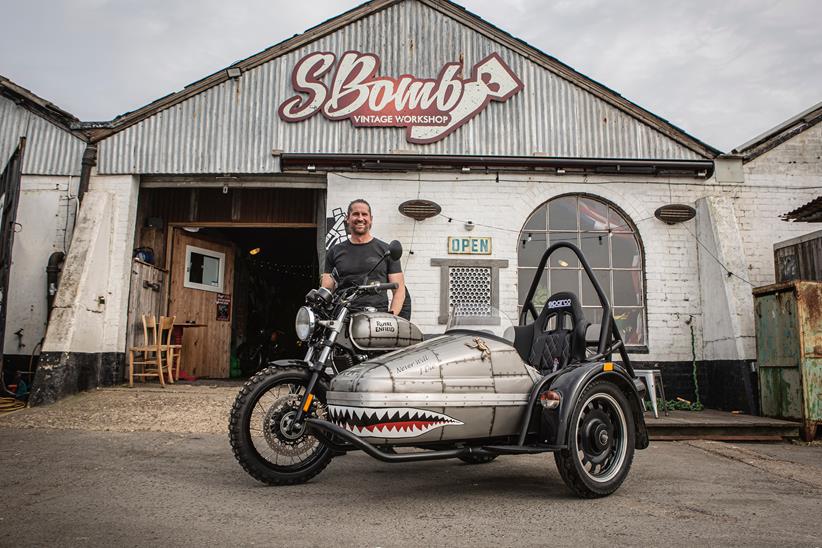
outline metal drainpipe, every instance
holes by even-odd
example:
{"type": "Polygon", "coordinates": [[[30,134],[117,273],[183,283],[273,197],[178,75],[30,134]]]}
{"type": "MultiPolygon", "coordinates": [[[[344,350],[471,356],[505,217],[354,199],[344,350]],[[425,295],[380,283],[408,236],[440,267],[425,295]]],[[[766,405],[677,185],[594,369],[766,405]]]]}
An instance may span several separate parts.
{"type": "Polygon", "coordinates": [[[60,270],[59,265],[65,260],[65,254],[62,252],[55,252],[50,255],[46,269],[47,275],[47,318],[49,317],[53,307],[59,283],[59,274],[60,270]]]}
{"type": "Polygon", "coordinates": [[[97,146],[93,144],[87,144],[86,148],[83,154],[81,165],[81,172],[78,193],[78,199],[81,204],[82,202],[83,196],[88,189],[92,167],[96,166],[97,156],[97,146]]]}

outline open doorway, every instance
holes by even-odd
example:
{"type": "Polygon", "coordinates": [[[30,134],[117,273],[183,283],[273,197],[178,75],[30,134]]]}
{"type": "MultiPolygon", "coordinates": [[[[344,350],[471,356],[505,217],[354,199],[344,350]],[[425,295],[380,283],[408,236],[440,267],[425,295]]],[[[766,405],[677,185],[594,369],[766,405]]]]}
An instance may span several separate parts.
{"type": "Polygon", "coordinates": [[[202,227],[174,226],[171,231],[170,275],[168,313],[176,317],[176,323],[184,325],[183,336],[183,370],[187,376],[219,378],[251,375],[270,360],[297,357],[301,354],[294,331],[293,319],[307,292],[317,285],[319,271],[316,252],[316,228],[251,228],[226,225],[202,227]]]}

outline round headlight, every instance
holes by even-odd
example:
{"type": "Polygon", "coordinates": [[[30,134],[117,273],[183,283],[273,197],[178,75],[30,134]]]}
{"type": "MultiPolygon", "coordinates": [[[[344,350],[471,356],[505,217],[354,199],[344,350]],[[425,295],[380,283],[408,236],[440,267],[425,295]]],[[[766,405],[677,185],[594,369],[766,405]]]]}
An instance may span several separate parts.
{"type": "Polygon", "coordinates": [[[314,314],[309,307],[303,306],[298,309],[295,321],[295,328],[297,337],[302,341],[308,340],[315,327],[316,323],[314,314]]]}

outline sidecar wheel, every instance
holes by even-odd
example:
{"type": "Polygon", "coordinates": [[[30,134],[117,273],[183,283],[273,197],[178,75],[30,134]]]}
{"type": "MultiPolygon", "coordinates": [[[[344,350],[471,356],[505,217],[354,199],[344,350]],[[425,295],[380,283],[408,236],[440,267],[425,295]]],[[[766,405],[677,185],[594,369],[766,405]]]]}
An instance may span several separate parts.
{"type": "Polygon", "coordinates": [[[491,462],[496,459],[498,455],[485,455],[470,454],[457,457],[460,460],[468,464],[483,464],[491,462]]]}
{"type": "MultiPolygon", "coordinates": [[[[307,369],[268,367],[255,375],[245,383],[235,400],[230,413],[229,438],[235,457],[248,474],[262,482],[272,485],[288,485],[304,483],[322,471],[333,457],[329,447],[303,429],[295,432],[283,428],[300,403],[310,376],[307,369]]],[[[318,383],[315,393],[316,408],[313,417],[325,415],[325,387],[318,383]]]]}
{"type": "Polygon", "coordinates": [[[635,444],[635,428],[630,406],[623,392],[613,383],[606,381],[596,381],[585,389],[576,404],[570,416],[568,439],[569,449],[555,452],[555,460],[562,479],[570,489],[583,498],[596,498],[610,495],[621,485],[628,473],[633,459],[635,444]]]}

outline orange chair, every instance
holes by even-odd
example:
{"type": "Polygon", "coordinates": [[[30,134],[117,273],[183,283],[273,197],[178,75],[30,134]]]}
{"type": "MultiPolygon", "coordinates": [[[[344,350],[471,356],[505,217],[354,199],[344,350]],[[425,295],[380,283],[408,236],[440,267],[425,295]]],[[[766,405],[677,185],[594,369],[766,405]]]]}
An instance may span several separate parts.
{"type": "Polygon", "coordinates": [[[162,317],[159,325],[154,315],[143,315],[144,346],[129,347],[129,387],[133,387],[134,377],[158,377],[161,386],[165,387],[165,376],[167,369],[170,379],[171,374],[167,355],[173,352],[168,346],[168,340],[163,344],[163,332],[168,331],[170,338],[170,332],[173,325],[173,318],[162,317]],[[135,372],[135,365],[141,366],[142,372],[135,372]]]}
{"type": "Polygon", "coordinates": [[[167,331],[161,331],[161,338],[164,337],[163,342],[165,348],[168,349],[167,360],[169,375],[169,381],[172,383],[179,380],[182,344],[172,344],[172,339],[174,324],[176,320],[176,315],[169,317],[161,317],[161,323],[166,322],[167,331]]]}

